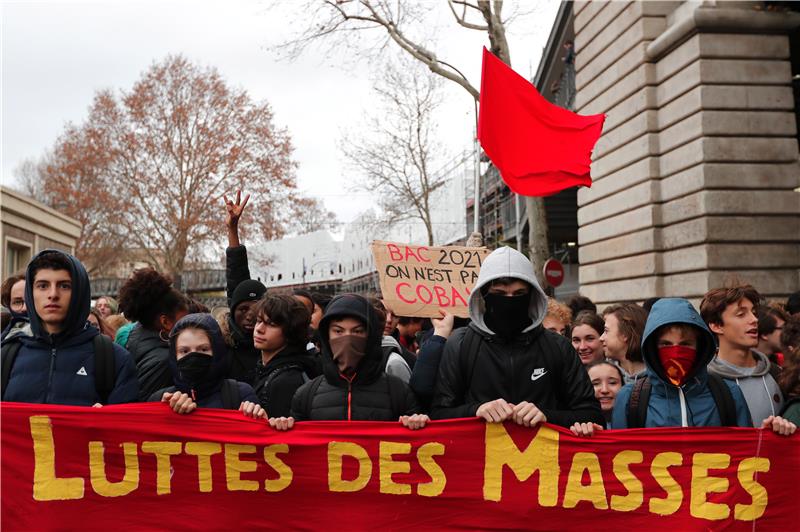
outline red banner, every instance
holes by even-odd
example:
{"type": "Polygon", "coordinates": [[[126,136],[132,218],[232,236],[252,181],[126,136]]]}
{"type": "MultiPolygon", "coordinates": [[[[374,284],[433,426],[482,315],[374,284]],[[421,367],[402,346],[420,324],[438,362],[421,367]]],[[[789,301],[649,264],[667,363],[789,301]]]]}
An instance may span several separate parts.
{"type": "Polygon", "coordinates": [[[392,423],[364,422],[305,422],[286,432],[276,432],[260,421],[245,418],[237,412],[204,409],[182,417],[160,404],[135,404],[105,407],[100,409],[6,403],[2,405],[2,524],[4,530],[80,530],[227,529],[242,527],[304,529],[572,529],[603,528],[788,530],[797,528],[796,486],[800,478],[800,436],[782,437],[757,429],[644,429],[606,432],[587,440],[552,425],[529,430],[512,424],[487,424],[475,418],[436,422],[417,432],[392,423]]]}

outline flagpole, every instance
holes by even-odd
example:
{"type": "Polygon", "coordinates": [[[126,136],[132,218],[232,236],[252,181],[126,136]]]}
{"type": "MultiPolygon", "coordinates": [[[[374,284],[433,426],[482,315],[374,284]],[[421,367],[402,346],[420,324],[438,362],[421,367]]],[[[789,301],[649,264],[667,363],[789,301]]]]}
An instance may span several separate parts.
{"type": "Polygon", "coordinates": [[[516,230],[517,250],[522,253],[522,240],[520,232],[521,228],[520,219],[520,201],[519,194],[514,193],[515,201],[515,214],[516,230]]]}

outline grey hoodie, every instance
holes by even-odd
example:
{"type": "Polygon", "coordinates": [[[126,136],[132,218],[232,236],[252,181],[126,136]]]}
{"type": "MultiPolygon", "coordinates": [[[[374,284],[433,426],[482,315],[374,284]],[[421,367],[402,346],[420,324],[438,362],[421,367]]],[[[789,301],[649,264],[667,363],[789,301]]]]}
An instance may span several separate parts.
{"type": "Polygon", "coordinates": [[[740,388],[745,398],[755,427],[760,427],[764,419],[772,415],[779,415],[783,406],[783,396],[777,383],[770,373],[770,361],[766,356],[754,350],[750,350],[756,360],[756,366],[752,368],[739,367],[720,359],[718,355],[709,363],[708,370],[726,379],[734,381],[740,388]]]}
{"type": "Polygon", "coordinates": [[[547,304],[547,297],[536,279],[531,262],[525,255],[509,247],[502,247],[495,250],[484,259],[476,284],[470,293],[469,302],[469,313],[473,324],[480,330],[489,334],[494,334],[484,322],[485,306],[484,298],[481,293],[481,288],[496,279],[507,277],[518,279],[528,282],[532,287],[532,295],[529,308],[529,315],[533,323],[522,331],[525,332],[531,331],[541,324],[546,314],[547,304]]]}
{"type": "Polygon", "coordinates": [[[470,295],[469,302],[471,325],[453,331],[447,341],[442,355],[431,412],[432,419],[443,419],[475,416],[481,404],[501,398],[516,404],[525,401],[533,403],[543,412],[550,423],[568,427],[577,422],[605,423],[588,375],[570,342],[563,336],[545,329],[540,325],[546,313],[546,296],[535,278],[532,265],[524,255],[507,246],[493,251],[483,262],[477,283],[470,295]],[[494,279],[507,277],[527,281],[532,288],[528,315],[533,323],[513,338],[497,337],[484,322],[485,302],[480,290],[494,279]],[[477,354],[463,346],[468,331],[478,337],[477,354]]]}

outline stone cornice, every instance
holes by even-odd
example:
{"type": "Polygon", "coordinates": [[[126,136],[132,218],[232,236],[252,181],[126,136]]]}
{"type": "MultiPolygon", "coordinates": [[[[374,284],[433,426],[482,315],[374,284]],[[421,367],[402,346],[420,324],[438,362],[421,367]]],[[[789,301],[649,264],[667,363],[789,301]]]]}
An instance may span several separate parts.
{"type": "Polygon", "coordinates": [[[646,54],[649,61],[656,61],[697,32],[702,31],[718,33],[724,32],[765,34],[786,33],[800,26],[800,13],[792,12],[771,12],[750,10],[738,8],[699,7],[686,11],[684,16],[675,21],[657,38],[647,46],[646,54]]]}

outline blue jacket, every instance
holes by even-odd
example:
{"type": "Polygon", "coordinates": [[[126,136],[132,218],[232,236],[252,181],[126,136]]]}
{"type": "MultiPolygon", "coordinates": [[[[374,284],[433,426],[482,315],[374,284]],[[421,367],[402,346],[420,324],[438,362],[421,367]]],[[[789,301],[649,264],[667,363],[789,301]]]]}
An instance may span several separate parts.
{"type": "MultiPolygon", "coordinates": [[[[715,354],[715,338],[689,301],[678,298],[666,298],[658,301],[652,308],[647,320],[642,341],[643,358],[647,368],[646,373],[652,385],[646,419],[645,427],[666,427],[695,426],[700,427],[721,426],[721,418],[709,387],[707,366],[715,354]],[[683,386],[679,387],[672,384],[666,376],[659,359],[657,347],[658,335],[654,334],[662,325],[684,323],[696,327],[698,334],[698,359],[694,369],[683,386]],[[687,424],[683,424],[682,418],[685,413],[687,424]]],[[[627,409],[634,384],[628,384],[621,389],[615,400],[612,418],[612,429],[627,428],[627,409]]],[[[736,385],[725,381],[732,394],[736,407],[737,425],[741,427],[752,426],[744,397],[736,385]]]]}
{"type": "MultiPolygon", "coordinates": [[[[62,332],[52,335],[47,332],[34,309],[33,288],[34,275],[29,265],[26,275],[25,300],[30,316],[30,328],[8,337],[5,341],[18,341],[22,343],[11,371],[7,388],[3,395],[4,401],[89,406],[101,401],[96,389],[94,373],[94,353],[93,338],[100,333],[97,329],[87,322],[91,301],[88,275],[82,264],[72,256],[57,250],[45,250],[35,257],[47,252],[59,253],[68,259],[71,266],[72,292],[67,315],[62,332]]],[[[126,349],[114,344],[114,361],[116,372],[116,382],[108,400],[108,404],[135,402],[138,398],[138,386],[135,367],[126,349]]]]}
{"type": "MultiPolygon", "coordinates": [[[[158,390],[150,396],[149,401],[160,401],[164,393],[179,391],[195,395],[195,401],[198,407],[213,408],[225,408],[222,397],[222,384],[225,379],[229,365],[229,353],[218,324],[210,314],[204,313],[194,313],[181,318],[175,325],[170,333],[168,366],[175,385],[158,390]],[[177,364],[176,351],[176,343],[178,335],[187,328],[201,329],[206,332],[210,340],[212,351],[212,364],[205,380],[195,390],[192,383],[187,382],[183,377],[177,364]]],[[[239,390],[240,402],[249,401],[257,404],[259,400],[253,388],[249,384],[236,381],[239,390]]],[[[240,405],[235,405],[236,410],[240,405]]]]}

